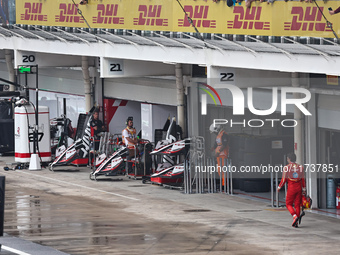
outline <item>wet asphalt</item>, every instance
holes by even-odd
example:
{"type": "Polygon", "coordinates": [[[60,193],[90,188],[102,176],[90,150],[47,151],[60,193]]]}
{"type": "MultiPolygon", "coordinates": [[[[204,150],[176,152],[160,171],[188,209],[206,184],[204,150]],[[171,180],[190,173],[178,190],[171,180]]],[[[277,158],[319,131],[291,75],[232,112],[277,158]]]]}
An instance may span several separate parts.
{"type": "Polygon", "coordinates": [[[299,229],[294,229],[290,226],[291,218],[286,209],[273,209],[263,202],[249,200],[235,196],[228,196],[221,194],[185,194],[180,190],[172,190],[123,177],[121,181],[107,178],[97,182],[89,180],[89,167],[65,167],[53,172],[46,169],[39,171],[20,170],[14,171],[2,171],[4,163],[10,159],[0,158],[1,175],[6,175],[5,222],[4,228],[5,234],[53,248],[68,254],[235,254],[337,254],[340,247],[340,220],[308,213],[299,229]]]}

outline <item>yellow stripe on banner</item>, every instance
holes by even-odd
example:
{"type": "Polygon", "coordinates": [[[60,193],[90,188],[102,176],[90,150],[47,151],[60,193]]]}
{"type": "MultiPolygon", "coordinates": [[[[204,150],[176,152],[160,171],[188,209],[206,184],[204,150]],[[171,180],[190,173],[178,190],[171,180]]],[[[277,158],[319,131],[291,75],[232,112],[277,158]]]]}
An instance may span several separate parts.
{"type": "MultiPolygon", "coordinates": [[[[216,2],[201,0],[182,0],[180,1],[188,15],[192,18],[194,24],[201,33],[240,34],[272,36],[300,36],[323,37],[334,37],[331,29],[327,27],[326,22],[315,4],[296,1],[276,1],[272,4],[262,3],[258,1],[253,2],[251,8],[245,8],[245,1],[232,7],[228,7],[225,0],[216,2]]],[[[127,1],[119,0],[89,0],[88,4],[78,6],[91,28],[125,29],[159,31],[188,32],[195,32],[177,1],[173,0],[131,0],[127,1]]],[[[51,1],[33,0],[16,0],[16,24],[77,27],[88,27],[72,2],[68,0],[55,0],[51,1]]],[[[340,14],[331,16],[328,11],[328,7],[332,7],[334,11],[339,5],[339,1],[317,1],[320,8],[332,24],[336,33],[340,34],[340,14]]]]}

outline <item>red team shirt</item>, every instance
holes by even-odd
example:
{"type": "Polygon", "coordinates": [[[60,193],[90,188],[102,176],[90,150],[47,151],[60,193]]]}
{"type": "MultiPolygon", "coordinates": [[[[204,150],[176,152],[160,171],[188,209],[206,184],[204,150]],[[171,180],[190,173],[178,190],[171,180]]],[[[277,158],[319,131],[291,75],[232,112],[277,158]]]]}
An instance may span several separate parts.
{"type": "Polygon", "coordinates": [[[279,185],[280,190],[287,181],[288,185],[288,188],[293,185],[294,186],[300,186],[301,188],[305,188],[304,168],[300,165],[296,163],[292,162],[287,165],[284,168],[282,179],[279,185]]]}

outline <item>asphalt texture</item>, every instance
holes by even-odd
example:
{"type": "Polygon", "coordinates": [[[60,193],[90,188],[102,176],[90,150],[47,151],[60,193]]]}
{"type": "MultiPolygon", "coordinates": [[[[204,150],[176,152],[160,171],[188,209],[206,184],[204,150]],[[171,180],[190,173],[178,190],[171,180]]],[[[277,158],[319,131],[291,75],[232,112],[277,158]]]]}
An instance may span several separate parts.
{"type": "MultiPolygon", "coordinates": [[[[123,176],[121,182],[113,178],[104,178],[93,182],[89,178],[90,169],[86,167],[61,167],[52,172],[47,169],[39,171],[20,170],[12,171],[4,171],[3,166],[14,158],[0,157],[0,174],[6,176],[5,219],[4,230],[7,238],[17,238],[21,241],[36,245],[37,253],[22,246],[15,246],[28,254],[38,254],[40,248],[50,249],[51,254],[99,254],[268,254],[338,254],[340,246],[340,220],[334,218],[307,212],[298,229],[291,226],[292,218],[285,208],[271,208],[268,203],[248,199],[238,196],[230,196],[223,194],[184,194],[182,190],[164,188],[156,185],[144,184],[139,180],[133,180],[123,176]]],[[[3,249],[0,254],[13,254],[3,249]]],[[[5,246],[11,247],[10,240],[5,246]]]]}

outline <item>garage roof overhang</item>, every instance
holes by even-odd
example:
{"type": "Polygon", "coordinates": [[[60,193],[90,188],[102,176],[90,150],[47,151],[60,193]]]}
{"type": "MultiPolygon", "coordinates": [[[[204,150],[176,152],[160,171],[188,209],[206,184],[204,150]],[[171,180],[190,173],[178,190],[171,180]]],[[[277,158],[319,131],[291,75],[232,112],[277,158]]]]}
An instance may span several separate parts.
{"type": "Polygon", "coordinates": [[[203,41],[186,34],[182,34],[182,38],[170,38],[161,34],[153,33],[151,37],[137,35],[131,32],[126,35],[118,35],[103,30],[96,34],[91,34],[81,30],[77,33],[70,33],[55,27],[54,33],[37,28],[33,30],[25,30],[16,26],[10,29],[0,28],[0,49],[7,49],[74,56],[86,56],[111,58],[172,63],[195,64],[209,66],[217,66],[276,71],[289,72],[316,73],[336,75],[340,76],[340,46],[329,41],[329,45],[301,44],[289,38],[283,38],[286,43],[267,43],[254,38],[250,37],[251,42],[232,41],[219,36],[213,36],[213,39],[203,41]]]}

